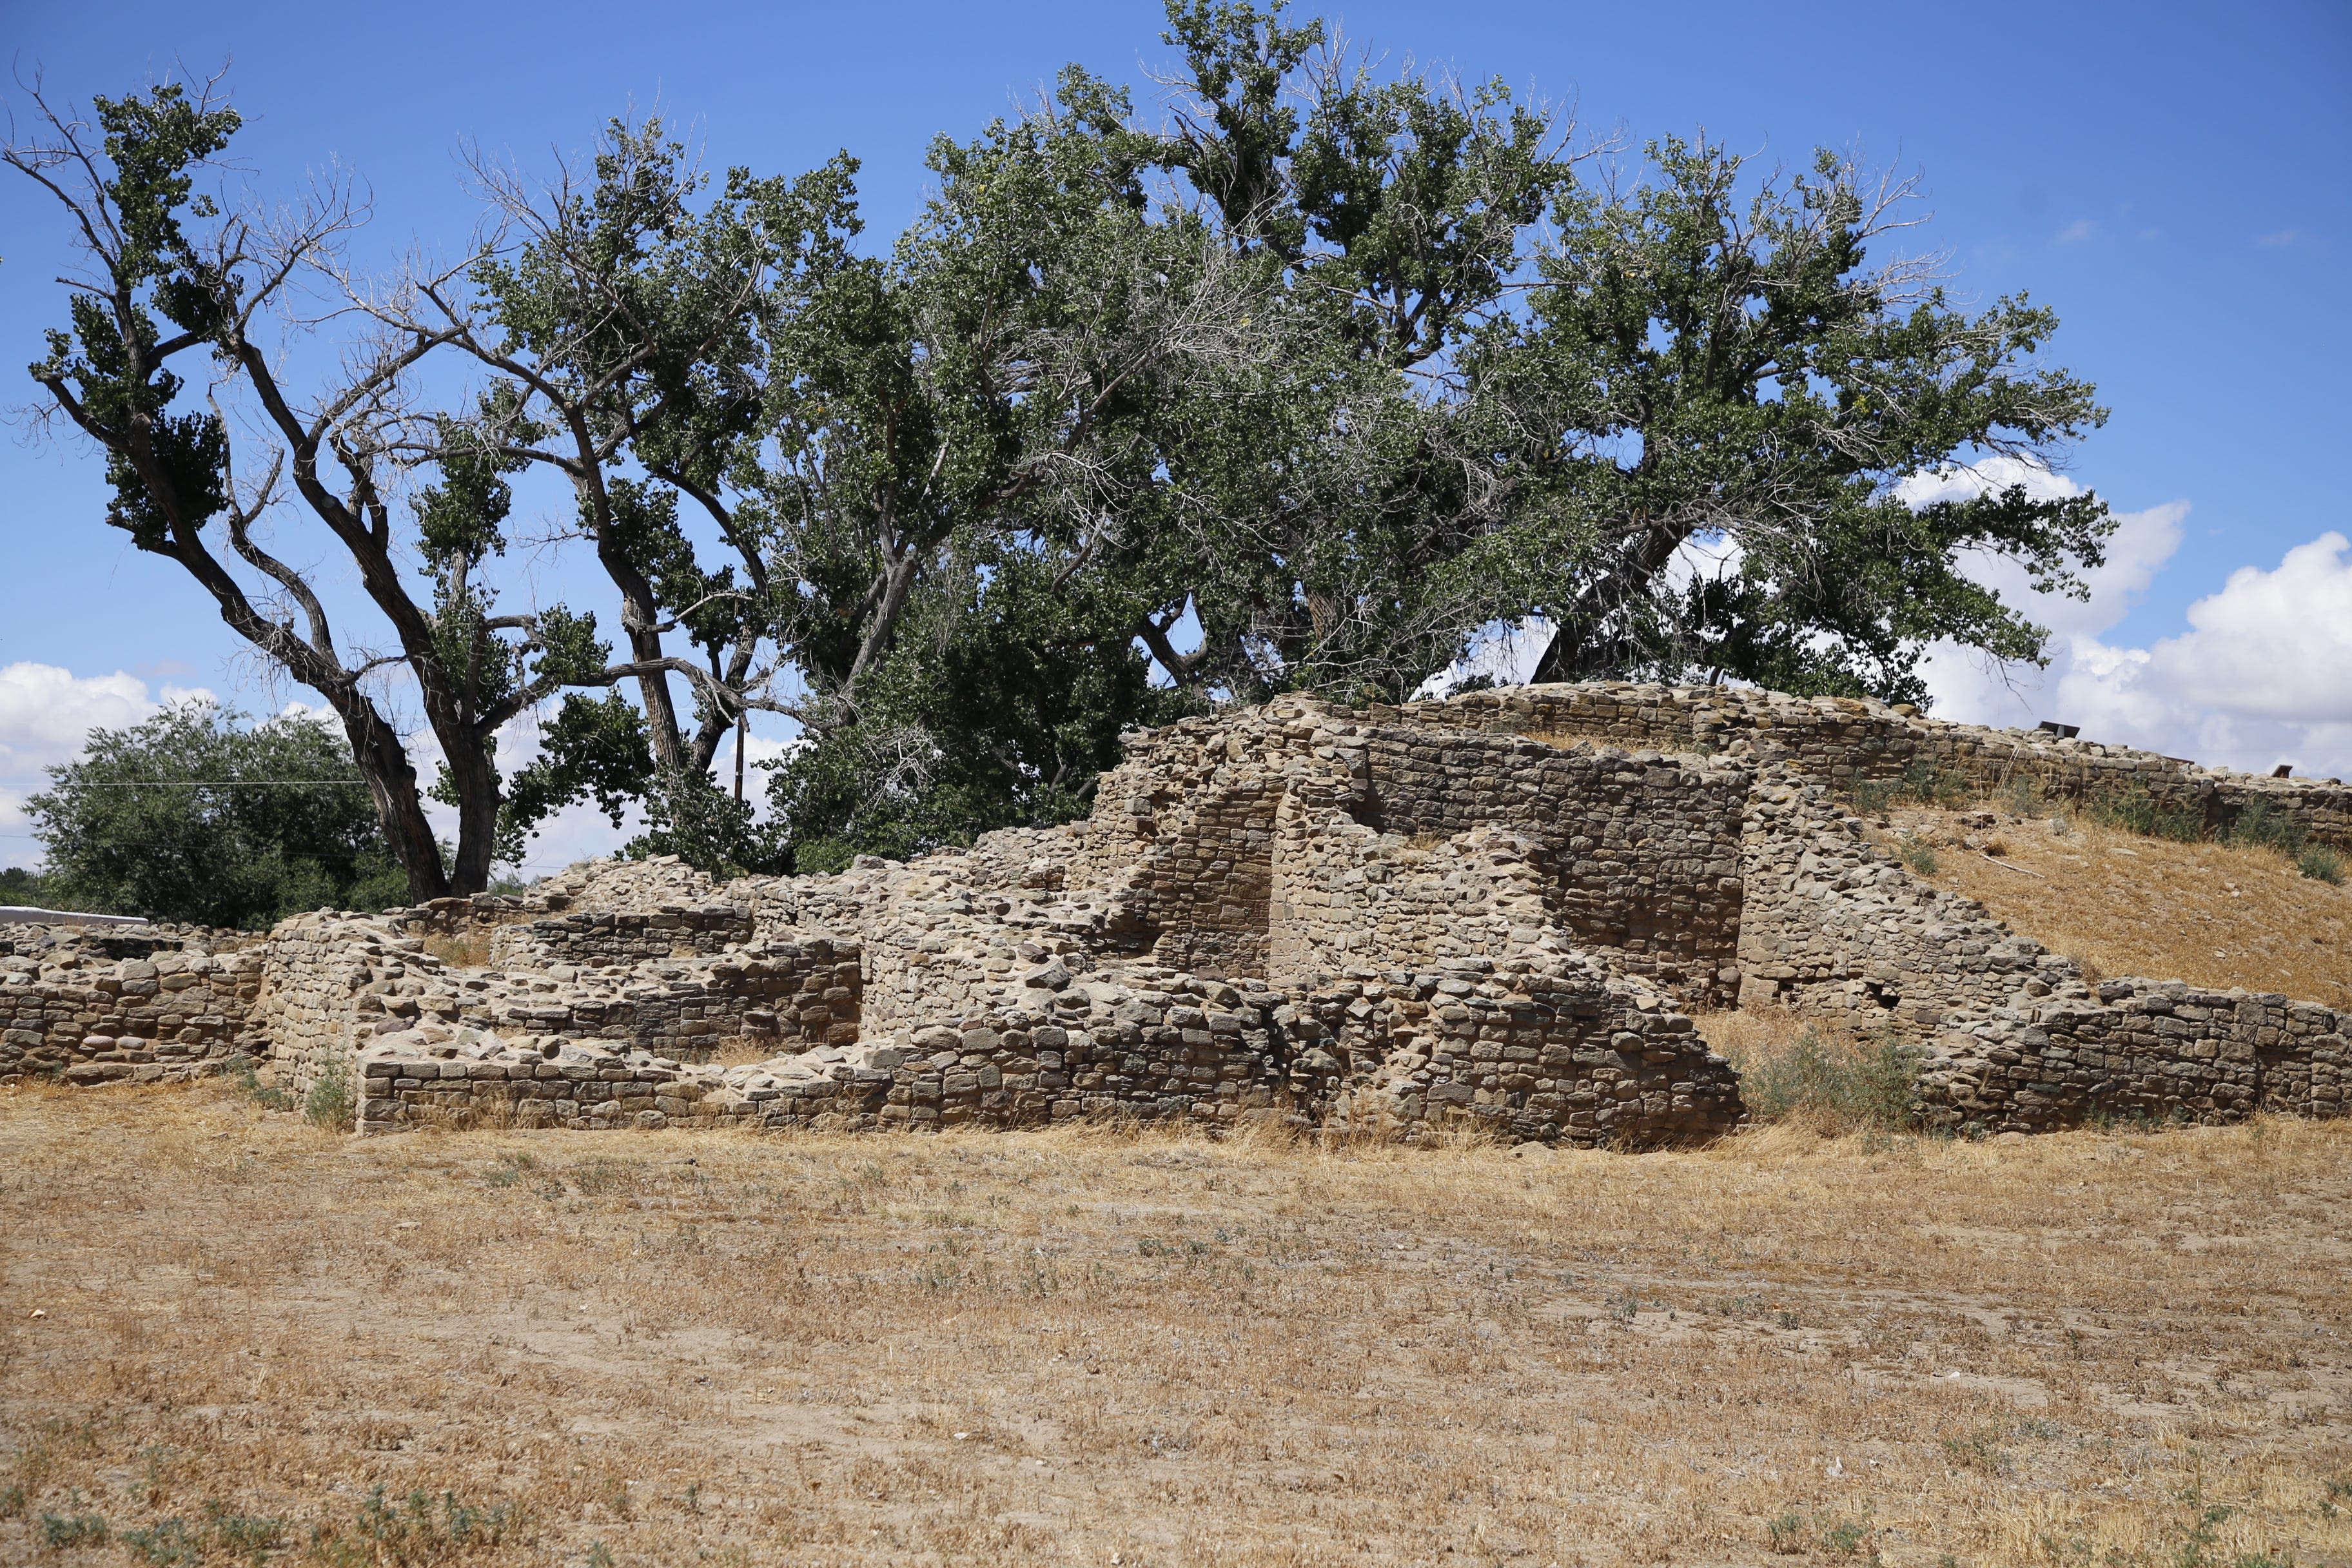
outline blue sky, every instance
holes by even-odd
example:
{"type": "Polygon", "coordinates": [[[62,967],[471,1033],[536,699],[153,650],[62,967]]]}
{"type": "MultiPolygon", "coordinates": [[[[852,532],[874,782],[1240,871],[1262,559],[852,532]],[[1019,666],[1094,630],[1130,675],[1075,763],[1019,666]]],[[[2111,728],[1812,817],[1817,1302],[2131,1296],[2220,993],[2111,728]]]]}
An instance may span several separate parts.
{"type": "MultiPolygon", "coordinates": [[[[2352,7],[2344,5],[1584,5],[1468,3],[1440,6],[1346,3],[1325,10],[1358,40],[1572,102],[1585,127],[1643,137],[1703,129],[1737,148],[1796,163],[1824,142],[1924,175],[1933,217],[1917,245],[1947,252],[1963,298],[2029,290],[2064,321],[2051,356],[2096,381],[2114,417],[2077,452],[2069,476],[2141,520],[2095,615],[2067,621],[2067,659],[2022,699],[1952,667],[1943,706],[1956,716],[2014,718],[2065,702],[2097,713],[2125,737],[2260,767],[2266,748],[2352,769],[2352,675],[2303,681],[2239,715],[2153,686],[2166,666],[2266,669],[2282,658],[2352,657],[2352,645],[2219,649],[2214,626],[2352,613],[2352,567],[2324,541],[2352,527],[2339,474],[2352,328],[2338,303],[2352,241],[2352,7]]],[[[457,244],[473,218],[454,153],[467,140],[532,161],[589,142],[604,118],[635,105],[694,123],[714,163],[795,172],[845,146],[859,156],[869,229],[887,239],[922,199],[922,146],[938,131],[966,137],[1070,58],[1125,79],[1165,57],[1157,4],[499,5],[56,5],[4,0],[0,35],[20,76],[40,68],[58,95],[122,91],[152,72],[231,63],[236,100],[251,119],[238,147],[268,187],[285,189],[331,157],[357,167],[375,195],[359,258],[384,264],[412,243],[457,244]]],[[[100,524],[100,464],[84,450],[0,443],[0,531],[12,587],[0,625],[0,671],[38,665],[70,676],[0,683],[0,805],[92,714],[107,722],[171,684],[260,703],[234,641],[190,584],[100,524]]],[[[61,226],[44,196],[13,175],[0,196],[0,405],[27,402],[40,327],[60,319],[61,226]]],[[[32,847],[0,837],[0,861],[32,847]]]]}

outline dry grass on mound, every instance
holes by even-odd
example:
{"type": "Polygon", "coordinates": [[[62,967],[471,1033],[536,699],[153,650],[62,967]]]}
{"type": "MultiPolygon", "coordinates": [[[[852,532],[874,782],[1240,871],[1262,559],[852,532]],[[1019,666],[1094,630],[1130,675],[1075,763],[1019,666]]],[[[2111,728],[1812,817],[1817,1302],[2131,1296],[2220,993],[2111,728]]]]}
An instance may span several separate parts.
{"type": "Polygon", "coordinates": [[[482,1133],[339,1140],[216,1090],[120,1089],[0,1098],[0,1562],[79,1564],[248,1561],[517,1564],[1686,1563],[2135,1563],[2352,1561],[2352,1300],[2342,1219],[2352,1190],[2352,1126],[2290,1123],[1990,1145],[1763,1131],[1705,1151],[1633,1155],[1316,1147],[1097,1131],[898,1138],[482,1133]]]}
{"type": "Polygon", "coordinates": [[[2100,825],[2083,816],[2028,818],[2000,814],[1991,828],[1969,826],[1968,814],[1897,806],[1878,840],[1892,844],[1905,831],[1932,845],[1937,867],[1925,879],[1978,900],[2016,931],[2092,966],[2099,974],[2182,980],[2206,986],[2279,993],[2338,1007],[2352,1007],[2352,882],[2337,885],[2302,876],[2293,859],[2267,847],[2214,843],[2182,843],[2100,825]],[[1964,847],[1965,837],[2000,852],[1989,856],[1964,847]]]}

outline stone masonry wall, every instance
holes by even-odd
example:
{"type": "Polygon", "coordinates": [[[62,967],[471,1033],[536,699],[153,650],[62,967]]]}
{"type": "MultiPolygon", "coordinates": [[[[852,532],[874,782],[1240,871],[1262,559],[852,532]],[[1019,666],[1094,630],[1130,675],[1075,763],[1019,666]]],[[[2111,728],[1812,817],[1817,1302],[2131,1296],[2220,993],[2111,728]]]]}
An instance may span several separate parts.
{"type": "Polygon", "coordinates": [[[253,939],[225,931],[188,936],[131,935],[61,941],[30,931],[9,940],[10,955],[0,958],[0,1083],[30,1075],[54,1075],[74,1084],[175,1079],[216,1070],[228,1058],[255,1044],[247,1016],[259,989],[262,957],[253,939]],[[119,949],[143,956],[114,956],[119,949]]]}
{"type": "Polygon", "coordinates": [[[1633,1145],[1717,1135],[1744,1117],[1736,1078],[1678,1006],[1785,1002],[1922,1047],[1921,1115],[1961,1126],[2036,1129],[2107,1114],[2230,1121],[2263,1107],[2339,1115],[2348,1101],[2343,1016],[2303,1003],[2131,981],[2091,990],[2075,965],[1901,870],[1836,798],[1854,782],[1933,765],[1983,784],[2030,775],[2055,794],[2140,788],[2222,818],[2260,799],[2319,838],[2342,841],[2341,786],[2255,779],[2086,743],[1938,724],[1877,705],[1696,688],[1535,687],[1355,712],[1299,696],[1134,737],[1085,824],[1004,833],[906,865],[862,857],[840,876],[711,882],[675,860],[583,863],[520,896],[453,900],[379,916],[302,915],[245,952],[20,951],[0,966],[0,1072],[63,1071],[77,1081],[180,1072],[240,1047],[268,1049],[279,1086],[302,1095],[329,1073],[349,1074],[366,1131],[428,1123],[883,1129],[1030,1125],[1076,1117],[1288,1121],[1410,1139],[1454,1124],[1511,1138],[1633,1145]],[[767,1060],[719,1067],[709,1058],[730,1041],[761,1041],[767,1060]]]}
{"type": "Polygon", "coordinates": [[[1780,764],[1760,774],[1749,804],[1739,958],[1745,1005],[1780,1002],[1865,1025],[1887,1024],[1906,1039],[1923,1039],[1953,1007],[1996,1006],[2034,986],[2043,995],[2055,986],[2079,983],[2078,966],[2000,926],[1974,900],[1920,883],[1896,865],[1889,852],[1864,840],[1861,821],[1837,805],[1825,787],[1780,764]]]}
{"type": "Polygon", "coordinates": [[[1482,729],[1706,755],[1728,752],[1744,740],[1753,751],[1779,752],[1794,768],[1843,794],[1857,779],[1896,781],[1920,767],[1954,776],[1977,791],[1991,791],[2019,777],[2031,781],[2051,798],[2082,801],[2145,792],[2164,808],[2194,813],[2210,832],[2226,829],[2251,803],[2263,802],[2275,822],[2294,824],[2311,840],[2352,852],[2352,790],[2341,779],[2271,779],[2084,738],[1947,722],[1869,700],[1798,698],[1775,692],[1724,687],[1673,688],[1648,684],[1593,683],[1529,687],[1469,694],[1445,701],[1369,710],[1370,722],[1404,721],[1482,729]]]}
{"type": "Polygon", "coordinates": [[[2177,983],[2119,981],[2102,984],[2097,999],[2060,995],[2036,1006],[1956,1013],[1943,1023],[1921,1074],[1921,1106],[1931,1123],[1990,1131],[2046,1131],[2099,1118],[2208,1123],[2235,1122],[2261,1110],[2317,1118],[2352,1112],[2352,1016],[2277,995],[2200,990],[2177,983]]]}

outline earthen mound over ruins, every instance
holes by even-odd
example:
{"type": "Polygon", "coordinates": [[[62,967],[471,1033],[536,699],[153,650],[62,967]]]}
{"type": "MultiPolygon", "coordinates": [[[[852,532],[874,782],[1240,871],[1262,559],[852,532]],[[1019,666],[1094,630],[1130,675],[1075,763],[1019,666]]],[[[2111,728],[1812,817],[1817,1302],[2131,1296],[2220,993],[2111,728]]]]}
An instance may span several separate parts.
{"type": "Polygon", "coordinates": [[[1084,823],[1002,833],[907,865],[863,858],[840,876],[711,881],[673,862],[585,863],[516,899],[487,897],[370,916],[322,912],[282,921],[267,938],[16,932],[0,992],[0,1075],[49,1070],[78,1083],[192,1075],[239,1054],[268,1060],[283,1088],[346,1085],[361,1131],[440,1121],[596,1129],[667,1124],[914,1130],[1113,1116],[1226,1122],[1260,1116],[1405,1139],[1462,1122],[1512,1139],[1637,1146],[1719,1135],[1744,1118],[1737,1073],[1699,1037],[1692,1012],[1767,1000],[1882,1026],[1925,1049],[1916,1110],[1933,1125],[2037,1131],[2099,1114],[2228,1122],[2262,1110],[2335,1116],[2352,1100],[2347,1015],[2287,998],[2128,979],[2089,984],[2078,966],[1904,872],[1838,802],[1859,783],[1932,771],[1984,790],[2023,778],[2051,798],[2138,792],[2223,830],[2252,804],[2315,841],[2352,848],[2352,793],[2336,782],[2261,779],[2050,734],[1954,726],[1874,703],[1709,688],[1584,685],[1526,688],[1356,711],[1298,697],[1136,736],[1084,823]],[[748,1041],[768,1059],[720,1066],[748,1041]]]}

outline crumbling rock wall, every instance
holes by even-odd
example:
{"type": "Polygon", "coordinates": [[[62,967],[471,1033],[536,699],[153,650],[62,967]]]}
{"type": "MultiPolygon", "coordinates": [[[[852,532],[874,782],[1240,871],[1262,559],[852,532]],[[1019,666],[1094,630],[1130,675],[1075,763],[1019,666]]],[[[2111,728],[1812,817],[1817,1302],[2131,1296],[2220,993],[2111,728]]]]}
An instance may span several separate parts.
{"type": "Polygon", "coordinates": [[[260,940],[245,933],[182,928],[27,927],[0,928],[0,1080],[37,1074],[58,1076],[71,1083],[176,1080],[216,1070],[229,1057],[257,1045],[247,1020],[261,984],[260,940]]]}
{"type": "Polygon", "coordinates": [[[1299,696],[1134,737],[1083,824],[1004,833],[906,865],[862,857],[839,876],[710,881],[675,861],[585,863],[519,896],[456,900],[380,916],[303,915],[247,952],[22,960],[0,975],[7,1070],[121,1077],[260,1048],[293,1091],[346,1074],[364,1131],[444,1121],[599,1129],[665,1125],[876,1130],[1021,1126],[1104,1115],[1224,1124],[1256,1116],[1410,1140],[1454,1125],[1511,1138],[1628,1146],[1716,1136],[1745,1115],[1734,1071],[1702,1041],[1684,1008],[1775,1002],[1814,1011],[1921,1047],[1920,1115],[1955,1127],[2034,1130],[2105,1115],[2228,1121],[2266,1108],[2331,1116],[2347,1104],[2344,1016],[2309,1005],[2130,980],[2090,987],[2074,963],[2007,931],[1976,904],[1909,878],[1837,799],[1853,782],[1934,767],[1990,785],[2024,774],[2057,795],[2141,788],[2221,820],[2259,798],[2321,840],[2345,842],[2346,794],[2335,784],[2258,780],[2077,742],[1935,723],[1881,705],[1707,689],[1537,687],[1352,712],[1299,696]]]}

